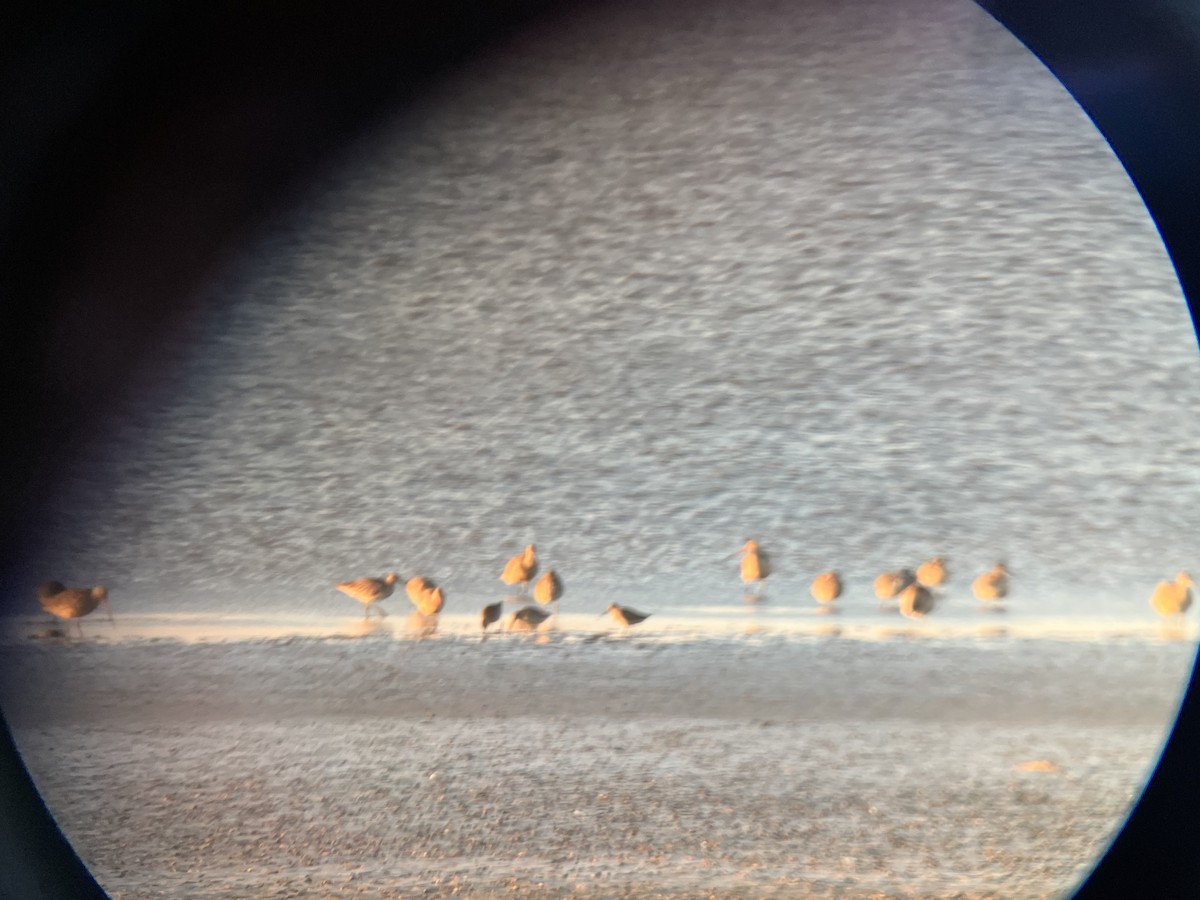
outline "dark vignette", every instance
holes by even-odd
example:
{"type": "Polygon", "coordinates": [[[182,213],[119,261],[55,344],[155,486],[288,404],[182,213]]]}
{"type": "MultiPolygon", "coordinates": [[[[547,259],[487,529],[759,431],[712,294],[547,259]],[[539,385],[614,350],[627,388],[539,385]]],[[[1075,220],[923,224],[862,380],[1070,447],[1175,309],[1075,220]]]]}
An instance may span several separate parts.
{"type": "MultiPolygon", "coordinates": [[[[538,16],[580,4],[553,0],[466,0],[273,4],[124,1],[101,8],[77,0],[63,4],[20,4],[8,11],[0,40],[0,524],[0,605],[14,596],[13,569],[34,538],[20,527],[72,455],[74,436],[100,422],[139,368],[152,363],[156,340],[196,304],[196,286],[262,223],[285,207],[326,160],[384,114],[418,99],[439,76],[538,16]]],[[[1159,227],[1196,321],[1200,274],[1200,17],[1190,0],[976,0],[1043,60],[1088,113],[1121,158],[1159,227]]],[[[1078,896],[1188,897],[1200,891],[1200,774],[1191,763],[1200,750],[1200,701],[1194,675],[1178,721],[1154,777],[1121,833],[1078,896]]],[[[103,896],[47,814],[0,720],[0,897],[41,898],[103,896]]]]}

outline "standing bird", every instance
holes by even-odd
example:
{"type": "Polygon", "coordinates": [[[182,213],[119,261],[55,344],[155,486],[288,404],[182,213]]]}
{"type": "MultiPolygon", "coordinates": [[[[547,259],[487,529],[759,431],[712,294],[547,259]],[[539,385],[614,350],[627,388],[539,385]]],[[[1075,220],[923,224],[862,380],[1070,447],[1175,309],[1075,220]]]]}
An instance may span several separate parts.
{"type": "Polygon", "coordinates": [[[1192,589],[1196,584],[1191,575],[1186,571],[1180,571],[1173,582],[1165,581],[1158,583],[1150,599],[1150,605],[1158,613],[1165,618],[1180,617],[1192,606],[1193,596],[1192,589]]]}
{"type": "MultiPolygon", "coordinates": [[[[398,579],[398,575],[393,572],[381,579],[366,577],[336,584],[337,589],[348,596],[364,604],[364,618],[368,617],[373,605],[386,598],[392,594],[394,585],[398,579]]],[[[386,612],[380,607],[376,607],[381,616],[386,616],[386,612]]]]}
{"type": "Polygon", "coordinates": [[[937,587],[943,584],[948,576],[945,558],[937,556],[919,565],[916,571],[916,579],[919,584],[925,587],[937,587]]]}
{"type": "Polygon", "coordinates": [[[423,616],[436,616],[441,610],[444,604],[444,599],[442,589],[427,578],[417,576],[408,580],[405,585],[407,595],[423,616]]]}
{"type": "Polygon", "coordinates": [[[548,619],[550,618],[550,614],[541,608],[534,606],[526,606],[512,613],[508,621],[508,631],[534,631],[548,619]]]}
{"type": "Polygon", "coordinates": [[[484,606],[481,615],[482,630],[486,632],[490,625],[500,620],[502,614],[503,604],[503,600],[484,606]]]}
{"type": "Polygon", "coordinates": [[[81,618],[91,613],[101,604],[105,606],[110,622],[115,621],[107,599],[107,589],[102,586],[87,588],[67,588],[61,582],[51,581],[40,585],[37,592],[39,603],[44,611],[60,619],[74,619],[82,637],[81,618]]]}
{"type": "Polygon", "coordinates": [[[538,567],[535,546],[531,544],[526,546],[523,552],[511,558],[506,565],[500,577],[503,583],[510,585],[520,584],[522,593],[527,590],[528,584],[537,573],[538,567]]]}
{"type": "Polygon", "coordinates": [[[922,618],[934,609],[935,599],[933,592],[928,588],[918,582],[914,581],[898,594],[899,606],[900,613],[909,618],[922,618]]]}
{"type": "Polygon", "coordinates": [[[907,568],[899,570],[886,572],[879,575],[874,582],[874,592],[878,599],[882,601],[895,599],[899,594],[915,581],[915,576],[912,570],[907,568]]]}
{"type": "Polygon", "coordinates": [[[982,602],[989,602],[1001,600],[1008,595],[1009,587],[1009,574],[1004,563],[997,563],[991,570],[976,577],[972,584],[972,590],[975,597],[982,602]]]}
{"type": "Polygon", "coordinates": [[[627,607],[623,607],[613,603],[605,610],[605,614],[611,613],[613,617],[618,623],[627,628],[642,622],[650,616],[650,614],[644,614],[627,607]]]}
{"type": "Polygon", "coordinates": [[[838,571],[832,570],[820,574],[813,580],[810,591],[813,597],[820,603],[826,604],[833,603],[841,595],[843,587],[838,571]]]}
{"type": "Polygon", "coordinates": [[[534,599],[544,605],[556,603],[564,593],[564,587],[562,581],[553,569],[546,571],[535,584],[533,590],[534,599]]]}
{"type": "Polygon", "coordinates": [[[760,584],[772,573],[768,554],[760,548],[756,540],[751,539],[746,541],[743,547],[733,555],[742,555],[740,570],[741,580],[747,584],[760,584]]]}

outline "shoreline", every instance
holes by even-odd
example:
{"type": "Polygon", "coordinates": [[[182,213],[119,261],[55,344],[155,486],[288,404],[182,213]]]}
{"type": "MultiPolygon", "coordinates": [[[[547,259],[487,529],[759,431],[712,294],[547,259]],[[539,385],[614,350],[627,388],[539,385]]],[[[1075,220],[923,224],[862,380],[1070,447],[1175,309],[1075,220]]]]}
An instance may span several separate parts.
{"type": "Polygon", "coordinates": [[[0,673],[0,703],[31,773],[64,831],[114,900],[152,898],[489,896],[702,897],[1058,897],[1070,891],[1101,854],[1149,776],[1178,707],[1196,651],[1187,643],[1047,641],[644,640],[586,642],[439,638],[425,641],[307,639],[198,643],[171,640],[9,643],[0,673]]]}

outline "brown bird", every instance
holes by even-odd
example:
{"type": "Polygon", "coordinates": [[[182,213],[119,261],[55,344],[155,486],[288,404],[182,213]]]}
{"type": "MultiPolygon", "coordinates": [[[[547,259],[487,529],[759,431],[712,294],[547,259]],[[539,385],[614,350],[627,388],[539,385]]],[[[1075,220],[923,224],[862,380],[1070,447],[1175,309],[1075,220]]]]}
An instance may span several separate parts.
{"type": "Polygon", "coordinates": [[[948,575],[945,558],[937,556],[921,564],[916,571],[916,580],[924,587],[936,587],[941,585],[945,582],[948,575]]]}
{"type": "Polygon", "coordinates": [[[1150,599],[1150,606],[1162,616],[1169,618],[1182,616],[1192,605],[1193,597],[1192,589],[1196,584],[1191,575],[1186,571],[1180,571],[1173,582],[1165,581],[1158,583],[1150,599]]]}
{"type": "Polygon", "coordinates": [[[508,621],[508,631],[534,631],[543,623],[550,618],[550,614],[541,608],[534,606],[526,606],[512,613],[508,621]]]}
{"type": "Polygon", "coordinates": [[[934,609],[935,603],[935,597],[931,590],[917,582],[913,582],[898,594],[899,610],[902,615],[911,618],[922,618],[934,609]]]}
{"type": "Polygon", "coordinates": [[[523,552],[511,558],[506,565],[500,577],[503,583],[510,585],[520,584],[522,592],[526,590],[529,583],[537,573],[538,567],[535,546],[531,544],[526,546],[523,552]]]}
{"type": "Polygon", "coordinates": [[[81,618],[92,612],[103,603],[110,621],[115,621],[107,599],[107,589],[102,586],[87,588],[67,588],[61,582],[51,581],[40,585],[37,592],[39,603],[44,611],[60,619],[74,619],[82,637],[81,618]]]}
{"type": "Polygon", "coordinates": [[[613,617],[618,623],[627,628],[642,622],[650,616],[650,614],[644,614],[627,607],[620,606],[612,602],[604,613],[611,613],[613,617]]]}
{"type": "Polygon", "coordinates": [[[488,605],[483,608],[481,615],[482,630],[486,632],[489,626],[500,620],[503,608],[503,600],[488,605]]]}
{"type": "Polygon", "coordinates": [[[976,577],[972,584],[972,590],[975,597],[982,602],[998,601],[1006,597],[1009,591],[1009,574],[1004,563],[998,563],[993,569],[976,577]]]}
{"type": "Polygon", "coordinates": [[[424,616],[434,616],[440,612],[444,604],[444,596],[441,588],[428,579],[420,576],[408,580],[405,585],[406,592],[411,601],[424,616]]]}
{"type": "Polygon", "coordinates": [[[771,569],[768,553],[761,549],[757,541],[752,539],[746,541],[743,547],[733,555],[741,555],[740,574],[742,581],[747,584],[760,583],[770,575],[771,569]]]}
{"type": "Polygon", "coordinates": [[[547,605],[557,602],[564,593],[563,583],[554,570],[550,569],[546,571],[535,584],[533,590],[534,599],[543,605],[547,605]]]}
{"type": "Polygon", "coordinates": [[[820,603],[832,603],[841,595],[843,587],[839,574],[835,569],[820,574],[813,580],[810,591],[813,597],[820,603]]]}
{"type": "MultiPolygon", "coordinates": [[[[394,585],[398,579],[398,575],[393,572],[382,578],[374,578],[366,577],[336,584],[337,589],[348,596],[364,604],[364,618],[368,617],[373,605],[386,598],[392,594],[394,585]]],[[[376,607],[381,616],[386,616],[386,612],[380,607],[376,607]]]]}
{"type": "Polygon", "coordinates": [[[883,600],[895,599],[902,591],[914,582],[915,576],[911,569],[904,569],[882,573],[874,580],[874,591],[878,599],[883,600]]]}

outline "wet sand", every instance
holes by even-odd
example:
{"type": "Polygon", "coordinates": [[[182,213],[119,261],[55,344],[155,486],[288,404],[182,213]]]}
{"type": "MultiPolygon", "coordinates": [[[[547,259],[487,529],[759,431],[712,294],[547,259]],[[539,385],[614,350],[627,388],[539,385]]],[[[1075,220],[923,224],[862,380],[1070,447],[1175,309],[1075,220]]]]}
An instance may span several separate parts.
{"type": "Polygon", "coordinates": [[[1055,897],[1072,890],[1123,821],[1166,737],[1196,645],[1184,641],[886,640],[736,638],[673,643],[635,637],[572,644],[515,637],[407,641],[303,638],[222,643],[17,641],[6,644],[0,703],[47,803],[102,885],[116,898],[176,897],[588,896],[1055,897]]]}

